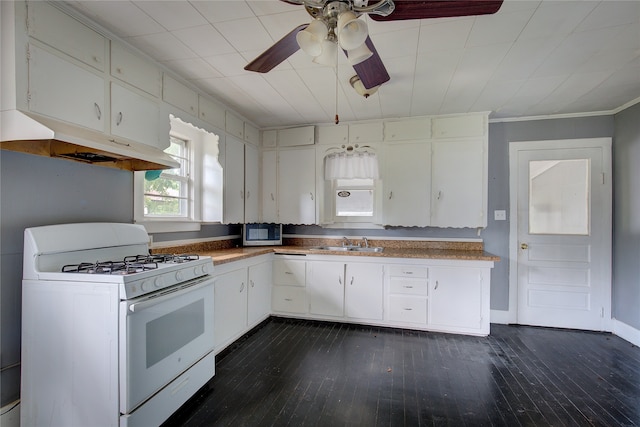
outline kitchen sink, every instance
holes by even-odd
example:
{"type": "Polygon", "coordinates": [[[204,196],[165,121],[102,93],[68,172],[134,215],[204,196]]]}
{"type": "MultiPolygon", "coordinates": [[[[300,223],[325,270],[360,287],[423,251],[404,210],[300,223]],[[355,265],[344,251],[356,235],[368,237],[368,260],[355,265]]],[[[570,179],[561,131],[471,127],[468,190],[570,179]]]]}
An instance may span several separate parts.
{"type": "Polygon", "coordinates": [[[352,252],[373,252],[378,253],[383,252],[383,247],[369,247],[347,246],[318,246],[316,247],[312,247],[311,250],[337,251],[345,252],[349,251],[352,252]]]}

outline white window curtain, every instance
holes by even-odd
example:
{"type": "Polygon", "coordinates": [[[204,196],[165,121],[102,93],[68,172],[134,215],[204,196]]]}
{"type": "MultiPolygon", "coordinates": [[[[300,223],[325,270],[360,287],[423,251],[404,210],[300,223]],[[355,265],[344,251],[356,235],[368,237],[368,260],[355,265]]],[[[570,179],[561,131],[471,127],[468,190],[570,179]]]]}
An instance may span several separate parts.
{"type": "Polygon", "coordinates": [[[363,152],[349,153],[345,152],[328,154],[325,158],[325,180],[342,179],[355,179],[359,178],[378,179],[379,175],[378,159],[375,153],[363,152]]]}

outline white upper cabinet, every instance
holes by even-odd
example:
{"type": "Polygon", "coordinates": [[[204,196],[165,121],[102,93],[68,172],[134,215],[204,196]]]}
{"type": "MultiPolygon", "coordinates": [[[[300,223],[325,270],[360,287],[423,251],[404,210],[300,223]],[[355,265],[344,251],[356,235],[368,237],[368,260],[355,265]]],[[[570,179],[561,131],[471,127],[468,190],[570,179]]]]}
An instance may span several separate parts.
{"type": "Polygon", "coordinates": [[[486,163],[486,154],[483,139],[432,141],[432,184],[431,225],[438,227],[486,227],[487,223],[486,212],[486,188],[487,184],[485,167],[486,163]]]}
{"type": "Polygon", "coordinates": [[[278,200],[279,222],[285,224],[316,224],[316,208],[315,181],[316,177],[315,164],[315,147],[310,148],[279,150],[278,173],[278,200]]]}
{"type": "Polygon", "coordinates": [[[111,44],[111,76],[130,84],[135,87],[155,97],[160,97],[162,94],[162,73],[159,68],[134,53],[120,44],[112,41],[111,44]]]}
{"type": "Polygon", "coordinates": [[[357,143],[373,143],[382,141],[383,135],[383,126],[381,122],[376,122],[374,123],[352,124],[349,125],[349,142],[354,144],[357,143]]]}
{"type": "Polygon", "coordinates": [[[30,111],[102,132],[105,132],[105,115],[107,111],[105,100],[105,84],[103,78],[79,66],[73,64],[43,49],[30,44],[28,66],[29,71],[28,92],[28,107],[30,111]]]}
{"type": "Polygon", "coordinates": [[[306,126],[304,127],[291,128],[278,130],[278,146],[283,147],[310,145],[314,144],[315,140],[315,126],[306,126]]]}
{"type": "Polygon", "coordinates": [[[431,172],[431,142],[419,142],[388,145],[384,147],[383,158],[384,165],[382,175],[383,189],[383,224],[395,226],[430,226],[431,172]]]}
{"type": "Polygon", "coordinates": [[[105,71],[105,63],[106,39],[100,34],[46,2],[42,1],[33,1],[28,3],[28,18],[27,23],[28,35],[100,71],[105,71]]]}
{"type": "Polygon", "coordinates": [[[485,135],[487,131],[487,118],[486,114],[473,114],[469,115],[446,117],[437,117],[432,119],[432,134],[433,138],[452,138],[479,137],[485,135]]]}
{"type": "Polygon", "coordinates": [[[245,212],[244,219],[244,223],[255,223],[259,221],[259,200],[260,192],[259,188],[260,170],[260,161],[258,148],[246,143],[245,148],[245,155],[244,159],[245,163],[245,172],[244,183],[245,187],[244,196],[245,196],[244,207],[245,212]]]}
{"type": "Polygon", "coordinates": [[[244,188],[244,143],[233,137],[227,136],[225,144],[224,190],[223,222],[229,224],[238,224],[244,222],[244,203],[245,199],[244,188]]]}
{"type": "Polygon", "coordinates": [[[243,134],[244,138],[245,141],[256,146],[259,144],[260,140],[260,133],[258,129],[248,123],[244,122],[244,130],[243,134]]]}
{"type": "Polygon", "coordinates": [[[267,148],[275,148],[277,144],[277,130],[267,130],[262,132],[262,147],[267,148]]]}
{"type": "Polygon", "coordinates": [[[384,122],[384,140],[388,142],[410,140],[428,140],[431,136],[431,118],[420,118],[418,119],[410,119],[384,122]]]}
{"type": "Polygon", "coordinates": [[[271,223],[279,223],[278,215],[277,194],[278,194],[277,181],[277,151],[262,151],[261,174],[261,202],[262,222],[271,223]]]}
{"type": "Polygon", "coordinates": [[[318,144],[331,144],[339,146],[342,144],[346,144],[349,140],[349,125],[332,125],[328,126],[317,126],[318,144]]]}
{"type": "Polygon", "coordinates": [[[198,116],[198,93],[165,73],[163,76],[163,100],[168,103],[194,116],[198,116]]]}
{"type": "Polygon", "coordinates": [[[150,146],[161,149],[166,149],[170,144],[168,136],[160,138],[159,125],[160,115],[158,103],[153,101],[138,94],[117,84],[112,82],[111,85],[111,134],[143,143],[150,146]]]}
{"type": "Polygon", "coordinates": [[[198,96],[199,110],[199,118],[211,124],[217,128],[221,130],[225,130],[225,109],[221,106],[210,100],[202,96],[198,96]]]}
{"type": "Polygon", "coordinates": [[[240,139],[244,139],[244,122],[238,117],[228,111],[227,110],[225,121],[225,129],[227,133],[236,137],[240,139]]]}

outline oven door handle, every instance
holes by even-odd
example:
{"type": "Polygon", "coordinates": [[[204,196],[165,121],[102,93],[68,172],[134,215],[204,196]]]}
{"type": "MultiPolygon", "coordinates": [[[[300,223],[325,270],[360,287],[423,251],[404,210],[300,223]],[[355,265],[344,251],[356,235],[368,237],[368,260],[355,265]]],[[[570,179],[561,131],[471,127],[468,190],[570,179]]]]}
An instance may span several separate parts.
{"type": "Polygon", "coordinates": [[[143,301],[131,304],[128,308],[130,312],[137,313],[167,301],[167,300],[190,292],[195,291],[207,286],[213,286],[214,281],[212,277],[207,277],[195,282],[187,285],[179,286],[174,290],[170,290],[148,300],[143,301]]]}

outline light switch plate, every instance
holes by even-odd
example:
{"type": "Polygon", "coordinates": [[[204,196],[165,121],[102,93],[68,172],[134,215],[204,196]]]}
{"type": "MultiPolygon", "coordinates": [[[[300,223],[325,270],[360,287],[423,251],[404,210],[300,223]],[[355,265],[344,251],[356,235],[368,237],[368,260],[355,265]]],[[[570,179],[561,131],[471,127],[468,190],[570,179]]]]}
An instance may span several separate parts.
{"type": "Polygon", "coordinates": [[[502,221],[506,220],[506,211],[504,210],[495,210],[494,213],[494,220],[498,221],[502,221]]]}

